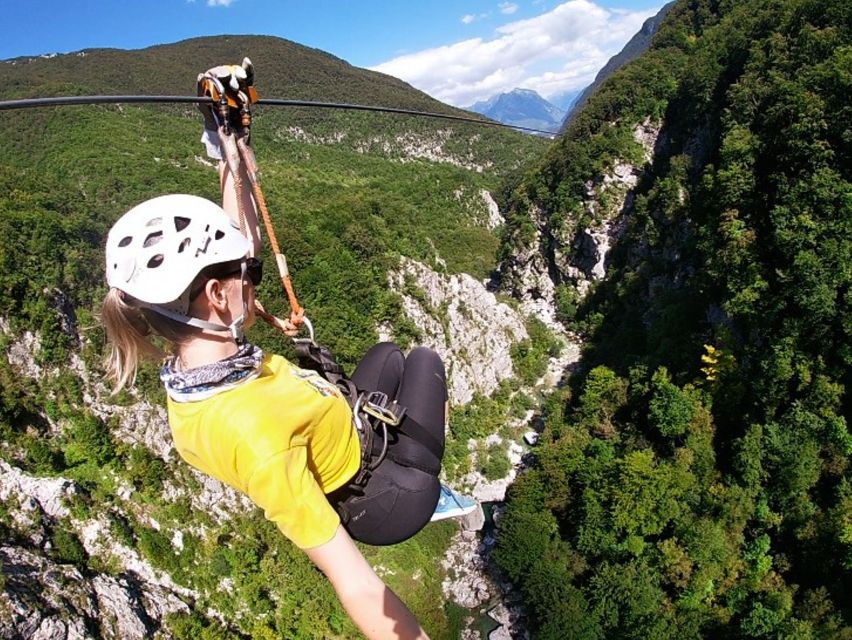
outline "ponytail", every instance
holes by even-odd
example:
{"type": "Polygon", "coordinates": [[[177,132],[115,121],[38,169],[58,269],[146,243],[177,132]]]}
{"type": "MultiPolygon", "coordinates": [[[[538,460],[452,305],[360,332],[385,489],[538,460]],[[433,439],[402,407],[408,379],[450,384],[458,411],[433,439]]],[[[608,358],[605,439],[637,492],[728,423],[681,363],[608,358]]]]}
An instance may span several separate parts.
{"type": "Polygon", "coordinates": [[[101,318],[109,345],[109,352],[105,360],[107,374],[114,384],[112,395],[118,393],[121,389],[134,384],[140,361],[147,359],[157,361],[165,357],[167,353],[151,340],[157,335],[164,337],[172,343],[179,343],[193,332],[191,328],[163,317],[147,309],[134,306],[131,298],[113,286],[108,292],[102,304],[101,318]]]}

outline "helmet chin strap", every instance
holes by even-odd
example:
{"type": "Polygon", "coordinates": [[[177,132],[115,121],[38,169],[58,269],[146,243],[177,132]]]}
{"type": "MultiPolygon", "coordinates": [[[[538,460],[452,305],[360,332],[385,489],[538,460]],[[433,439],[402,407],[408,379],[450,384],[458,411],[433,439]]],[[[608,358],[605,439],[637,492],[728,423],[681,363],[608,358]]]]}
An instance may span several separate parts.
{"type": "Polygon", "coordinates": [[[241,342],[244,338],[243,328],[248,311],[243,289],[248,267],[244,259],[241,264],[240,298],[242,311],[241,315],[235,319],[227,326],[202,320],[198,318],[186,315],[156,304],[140,302],[140,306],[147,308],[158,314],[184,324],[210,331],[219,332],[229,332],[236,342],[241,342]]]}
{"type": "Polygon", "coordinates": [[[234,339],[239,342],[244,338],[243,327],[246,315],[246,305],[243,301],[243,313],[229,325],[224,325],[210,322],[182,314],[176,312],[161,306],[146,303],[139,305],[153,311],[158,314],[184,324],[210,331],[219,332],[229,332],[234,339]]]}

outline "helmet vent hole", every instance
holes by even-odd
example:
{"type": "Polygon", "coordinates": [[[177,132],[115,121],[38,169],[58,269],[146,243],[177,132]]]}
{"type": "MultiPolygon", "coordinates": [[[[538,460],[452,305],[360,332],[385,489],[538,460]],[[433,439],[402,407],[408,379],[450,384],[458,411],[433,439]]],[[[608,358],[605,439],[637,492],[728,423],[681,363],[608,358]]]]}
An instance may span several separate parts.
{"type": "Polygon", "coordinates": [[[215,234],[215,240],[221,240],[225,235],[225,233],[223,231],[219,230],[217,230],[215,234]]]}
{"type": "Polygon", "coordinates": [[[187,237],[180,244],[178,248],[178,253],[182,253],[185,249],[185,248],[189,246],[191,242],[191,239],[187,237]]]}
{"type": "Polygon", "coordinates": [[[163,231],[157,231],[148,235],[144,241],[143,246],[147,248],[156,244],[163,239],[163,231]]]}
{"type": "Polygon", "coordinates": [[[126,236],[119,241],[118,246],[121,247],[125,247],[129,245],[132,241],[133,238],[130,236],[126,236]]]}
{"type": "Polygon", "coordinates": [[[145,226],[150,227],[160,226],[162,223],[162,218],[160,217],[156,217],[151,219],[147,222],[145,226]]]}
{"type": "Polygon", "coordinates": [[[185,229],[191,222],[189,218],[177,216],[174,219],[175,230],[179,232],[185,229]]]}
{"type": "Polygon", "coordinates": [[[161,266],[164,260],[163,254],[158,254],[151,257],[147,263],[147,267],[152,269],[161,266]]]}

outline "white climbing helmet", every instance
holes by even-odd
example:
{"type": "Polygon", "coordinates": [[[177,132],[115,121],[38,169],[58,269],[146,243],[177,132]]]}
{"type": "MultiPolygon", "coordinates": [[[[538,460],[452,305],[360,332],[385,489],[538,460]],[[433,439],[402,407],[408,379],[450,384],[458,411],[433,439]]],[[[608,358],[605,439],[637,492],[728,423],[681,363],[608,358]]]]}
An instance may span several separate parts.
{"type": "Polygon", "coordinates": [[[190,285],[203,268],[211,265],[245,258],[250,248],[250,243],[221,208],[209,200],[194,195],[172,194],[153,198],[138,205],[123,215],[111,228],[106,242],[106,275],[109,286],[117,288],[157,311],[166,311],[165,315],[179,319],[175,315],[185,316],[189,307],[190,285]]]}

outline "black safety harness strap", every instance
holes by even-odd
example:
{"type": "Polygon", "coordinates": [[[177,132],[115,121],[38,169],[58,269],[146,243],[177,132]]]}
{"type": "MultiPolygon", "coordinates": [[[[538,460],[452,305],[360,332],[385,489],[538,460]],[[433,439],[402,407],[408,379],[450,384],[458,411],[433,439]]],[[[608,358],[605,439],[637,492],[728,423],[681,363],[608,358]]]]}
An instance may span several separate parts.
{"type": "Polygon", "coordinates": [[[344,377],[344,372],[342,367],[335,361],[333,356],[327,348],[318,344],[309,338],[296,338],[293,341],[301,368],[315,370],[332,383],[336,384],[339,379],[344,377]]]}
{"type": "Polygon", "coordinates": [[[421,425],[406,413],[406,409],[380,391],[359,391],[347,377],[328,349],[310,339],[295,339],[294,343],[300,367],[315,371],[342,390],[353,412],[353,420],[360,439],[361,459],[360,470],[348,485],[355,491],[363,489],[375,469],[387,458],[402,466],[414,468],[436,476],[441,472],[441,444],[421,425]],[[432,455],[423,456],[423,447],[432,455]]]}
{"type": "Polygon", "coordinates": [[[437,439],[432,436],[430,432],[408,415],[404,423],[400,427],[398,431],[403,437],[395,446],[395,450],[399,450],[399,444],[410,443],[418,447],[424,447],[439,461],[442,456],[442,448],[437,439]]]}

